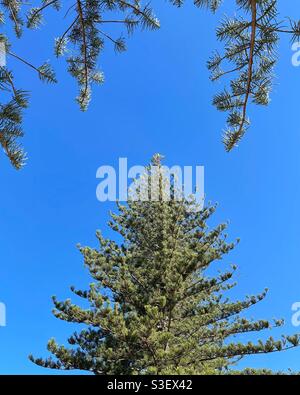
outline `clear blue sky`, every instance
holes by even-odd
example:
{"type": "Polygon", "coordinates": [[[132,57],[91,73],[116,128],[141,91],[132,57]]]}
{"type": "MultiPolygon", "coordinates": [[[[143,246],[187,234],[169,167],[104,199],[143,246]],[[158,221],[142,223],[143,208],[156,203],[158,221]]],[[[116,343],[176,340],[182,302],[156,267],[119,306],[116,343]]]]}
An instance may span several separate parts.
{"type": "MultiPolygon", "coordinates": [[[[29,158],[27,166],[20,173],[13,170],[1,154],[0,241],[1,274],[0,301],[7,305],[7,326],[0,329],[0,373],[56,373],[34,366],[27,358],[29,353],[46,357],[46,342],[53,336],[62,344],[73,330],[72,325],[57,320],[51,314],[51,294],[63,299],[70,296],[69,286],[85,287],[89,280],[76,244],[96,246],[95,229],[101,229],[107,237],[111,235],[106,226],[108,211],[113,205],[96,201],[96,169],[102,165],[116,165],[119,157],[128,157],[129,165],[145,164],[156,151],[164,154],[169,165],[205,165],[205,190],[208,200],[220,202],[214,222],[230,220],[229,234],[232,239],[241,237],[241,243],[223,264],[236,263],[239,267],[235,297],[258,292],[267,287],[271,290],[266,300],[247,314],[256,318],[284,317],[287,321],[286,328],[273,333],[300,331],[290,325],[292,303],[300,300],[300,236],[299,232],[300,214],[300,154],[299,92],[300,86],[300,69],[291,65],[291,51],[288,39],[281,40],[276,83],[269,108],[251,108],[252,127],[238,149],[230,154],[225,153],[220,140],[226,117],[211,106],[212,94],[222,87],[210,83],[205,64],[216,44],[214,28],[224,8],[215,16],[188,5],[179,10],[163,1],[152,1],[163,26],[158,32],[137,32],[128,42],[128,51],[120,56],[108,47],[99,63],[106,75],[106,84],[95,89],[89,112],[81,113],[73,99],[76,94],[76,84],[64,71],[64,62],[53,61],[61,84],[54,86],[45,86],[25,67],[16,64],[19,86],[32,90],[31,106],[26,113],[24,142],[29,158]]],[[[27,33],[22,44],[17,42],[15,51],[38,64],[52,57],[52,38],[61,34],[64,25],[58,23],[39,32],[27,33]]],[[[284,353],[250,358],[241,365],[279,369],[291,368],[300,370],[300,349],[284,353]]],[[[282,16],[300,17],[296,0],[288,2],[280,0],[282,16]]],[[[52,22],[56,13],[50,11],[52,22]]]]}

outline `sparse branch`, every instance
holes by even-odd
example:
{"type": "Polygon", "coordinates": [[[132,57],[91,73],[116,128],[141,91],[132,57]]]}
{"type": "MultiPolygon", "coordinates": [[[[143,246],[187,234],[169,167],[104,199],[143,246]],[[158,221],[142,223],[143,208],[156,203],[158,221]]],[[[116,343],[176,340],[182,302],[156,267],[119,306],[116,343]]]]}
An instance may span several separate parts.
{"type": "Polygon", "coordinates": [[[28,66],[34,70],[39,73],[39,72],[38,68],[28,61],[21,57],[10,51],[8,51],[8,54],[18,60],[24,64],[28,66]]]}
{"type": "Polygon", "coordinates": [[[76,17],[66,30],[64,32],[58,40],[59,42],[59,46],[62,43],[68,34],[77,22],[79,18],[79,15],[76,16],[76,17]]]}
{"type": "Polygon", "coordinates": [[[77,0],[77,7],[79,19],[81,27],[82,41],[82,49],[84,65],[84,88],[83,97],[85,98],[87,95],[88,91],[89,77],[88,67],[87,48],[87,43],[86,30],[84,17],[82,7],[81,0],[77,0]]]}
{"type": "Polygon", "coordinates": [[[251,24],[251,34],[249,54],[248,71],[247,85],[246,88],[245,97],[242,110],[242,120],[241,118],[239,129],[235,132],[230,144],[226,147],[229,152],[236,144],[243,134],[243,132],[246,120],[247,112],[247,107],[249,98],[251,91],[251,86],[253,73],[254,55],[255,48],[256,30],[256,19],[257,11],[256,6],[257,8],[256,0],[250,0],[251,4],[251,15],[252,19],[251,24]]]}
{"type": "Polygon", "coordinates": [[[14,53],[8,50],[8,54],[22,63],[26,65],[38,73],[40,79],[49,82],[57,82],[55,76],[53,72],[48,64],[45,64],[39,67],[34,66],[34,65],[23,58],[14,53]]]}
{"type": "Polygon", "coordinates": [[[37,15],[50,6],[58,2],[56,1],[58,0],[54,0],[47,2],[42,6],[38,8],[35,10],[34,11],[31,16],[33,18],[35,18],[37,15]]]}

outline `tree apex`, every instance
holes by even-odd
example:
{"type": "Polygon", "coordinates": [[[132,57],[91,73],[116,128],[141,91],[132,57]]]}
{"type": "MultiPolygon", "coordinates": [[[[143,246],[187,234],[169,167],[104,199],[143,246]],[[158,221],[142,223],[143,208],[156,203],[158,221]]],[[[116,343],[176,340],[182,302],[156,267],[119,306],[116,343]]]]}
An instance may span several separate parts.
{"type": "Polygon", "coordinates": [[[151,159],[151,164],[155,166],[160,166],[162,161],[165,157],[162,155],[158,153],[157,153],[153,155],[151,159]]]}

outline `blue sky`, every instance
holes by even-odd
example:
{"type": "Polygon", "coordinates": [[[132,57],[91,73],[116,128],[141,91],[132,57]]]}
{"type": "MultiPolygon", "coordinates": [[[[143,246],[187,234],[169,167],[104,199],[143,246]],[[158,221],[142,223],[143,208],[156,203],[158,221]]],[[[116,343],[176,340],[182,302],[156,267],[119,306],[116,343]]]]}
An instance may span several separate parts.
{"type": "MultiPolygon", "coordinates": [[[[267,299],[248,313],[250,317],[261,318],[285,317],[287,327],[273,334],[300,332],[291,326],[291,304],[300,300],[300,237],[299,233],[300,213],[299,149],[300,145],[299,103],[300,69],[291,65],[292,48],[286,37],[280,43],[276,81],[270,106],[266,108],[251,108],[252,127],[238,149],[229,154],[225,153],[220,139],[226,116],[217,112],[211,105],[211,97],[222,85],[210,83],[205,64],[216,44],[214,29],[223,9],[215,17],[188,4],[180,10],[162,1],[152,1],[163,27],[158,32],[137,32],[128,42],[128,52],[117,55],[109,46],[99,61],[106,77],[105,85],[94,89],[92,102],[88,113],[80,113],[74,100],[76,85],[70,76],[66,75],[63,61],[53,61],[60,83],[56,86],[45,86],[26,67],[14,63],[19,87],[32,90],[31,107],[26,111],[24,144],[29,158],[27,166],[17,173],[1,155],[0,252],[1,266],[0,285],[0,301],[7,306],[7,327],[0,327],[0,373],[45,374],[56,373],[35,366],[27,358],[29,353],[46,357],[46,343],[51,336],[63,344],[72,330],[72,325],[57,320],[51,314],[51,294],[63,299],[70,296],[69,286],[85,287],[89,280],[76,244],[96,246],[95,231],[100,228],[106,236],[110,236],[106,223],[112,204],[99,202],[96,198],[96,169],[102,165],[117,165],[119,157],[127,157],[130,165],[145,164],[156,151],[164,154],[168,165],[205,165],[205,192],[208,200],[220,203],[213,223],[230,220],[228,233],[232,239],[241,237],[241,243],[223,264],[236,263],[239,267],[234,297],[261,292],[267,286],[270,290],[267,299]]],[[[57,23],[39,32],[26,33],[24,41],[16,44],[15,51],[37,64],[52,58],[52,39],[63,31],[63,23],[57,23]]],[[[284,353],[248,358],[241,366],[300,369],[300,349],[284,353]]],[[[295,1],[285,2],[281,0],[279,4],[283,16],[300,17],[295,1]]],[[[49,20],[54,21],[56,14],[50,11],[49,20]]]]}

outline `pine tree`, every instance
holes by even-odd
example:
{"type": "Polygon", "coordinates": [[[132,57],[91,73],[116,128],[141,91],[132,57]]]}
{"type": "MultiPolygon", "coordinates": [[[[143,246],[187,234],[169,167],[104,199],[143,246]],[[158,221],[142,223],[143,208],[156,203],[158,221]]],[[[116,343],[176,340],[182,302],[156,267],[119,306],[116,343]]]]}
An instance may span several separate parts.
{"type": "MultiPolygon", "coordinates": [[[[227,243],[225,233],[226,223],[210,229],[207,224],[216,207],[210,205],[199,211],[193,199],[179,197],[173,179],[169,190],[159,155],[154,155],[151,165],[158,171],[153,172],[151,166],[147,166],[145,174],[137,183],[135,198],[131,197],[126,205],[119,205],[119,212],[112,215],[109,225],[122,239],[122,243],[106,238],[98,231],[99,248],[79,247],[93,281],[87,291],[70,287],[74,294],[85,300],[85,307],[80,307],[69,299],[62,302],[54,298],[54,315],[61,320],[85,325],[83,330],[74,333],[68,340],[69,347],[58,345],[54,339],[49,341],[48,349],[54,356],[46,359],[30,357],[33,362],[47,368],[68,370],[79,369],[101,374],[237,374],[236,362],[248,355],[268,353],[285,350],[298,346],[300,335],[284,336],[279,340],[272,339],[242,342],[238,335],[254,334],[283,324],[283,320],[275,320],[273,324],[267,320],[248,320],[243,316],[246,311],[266,297],[266,290],[259,295],[247,297],[243,300],[231,301],[225,293],[236,285],[232,280],[236,267],[219,272],[218,262],[235,247],[236,243],[227,243]],[[148,198],[137,199],[143,190],[148,198]],[[156,185],[149,196],[149,185],[156,185]],[[154,184],[150,174],[155,174],[154,184]]],[[[266,374],[271,372],[248,369],[242,374],[266,374]]]]}

